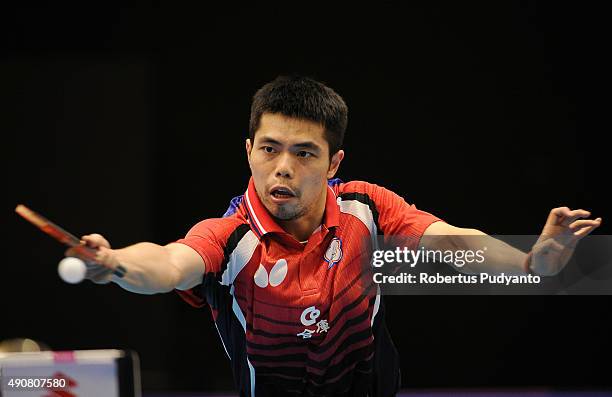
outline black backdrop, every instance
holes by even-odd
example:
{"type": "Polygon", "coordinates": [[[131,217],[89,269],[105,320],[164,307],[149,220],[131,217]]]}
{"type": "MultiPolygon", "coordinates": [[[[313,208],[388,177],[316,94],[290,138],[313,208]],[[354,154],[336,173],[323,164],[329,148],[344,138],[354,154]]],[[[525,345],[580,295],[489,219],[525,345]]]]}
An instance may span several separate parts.
{"type": "MultiPolygon", "coordinates": [[[[599,233],[606,233],[608,169],[604,136],[609,133],[606,64],[608,33],[602,10],[574,4],[523,2],[470,6],[439,3],[411,7],[390,3],[340,7],[327,4],[184,7],[171,2],[135,8],[4,7],[0,15],[0,89],[4,198],[1,213],[4,261],[0,275],[0,338],[28,337],[43,341],[55,349],[132,348],[141,355],[145,389],[208,390],[232,388],[230,367],[207,310],[194,310],[173,294],[140,297],[114,286],[66,285],[55,274],[64,249],[12,213],[17,202],[26,204],[78,234],[101,232],[117,247],[144,240],[165,243],[181,237],[198,220],[222,215],[230,198],[243,192],[249,175],[244,153],[251,96],[257,88],[281,73],[302,73],[326,82],[347,100],[350,114],[341,179],[363,179],[389,187],[420,207],[458,226],[477,228],[492,234],[538,234],[550,209],[560,205],[586,208],[605,219],[599,233]]],[[[387,297],[388,323],[401,354],[404,387],[612,387],[607,364],[611,351],[608,296],[572,297],[387,297]]]]}

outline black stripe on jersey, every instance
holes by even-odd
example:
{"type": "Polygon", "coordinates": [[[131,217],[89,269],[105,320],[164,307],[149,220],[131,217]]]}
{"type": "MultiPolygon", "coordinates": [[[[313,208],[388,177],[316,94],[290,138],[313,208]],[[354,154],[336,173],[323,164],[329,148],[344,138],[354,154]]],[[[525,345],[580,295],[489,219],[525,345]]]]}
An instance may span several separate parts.
{"type": "MultiPolygon", "coordinates": [[[[335,382],[321,386],[312,385],[296,379],[289,379],[273,374],[266,374],[260,377],[260,383],[265,383],[266,389],[271,391],[271,396],[297,395],[302,396],[325,397],[331,396],[338,397],[367,397],[371,378],[371,371],[363,370],[357,365],[354,369],[345,374],[335,382]]],[[[372,393],[368,396],[374,396],[372,393]]]]}
{"type": "MultiPolygon", "coordinates": [[[[356,305],[360,303],[365,297],[370,295],[371,292],[374,287],[373,281],[368,283],[367,287],[360,292],[360,297],[351,303],[345,306],[336,317],[335,319],[331,320],[334,324],[339,317],[347,311],[351,309],[356,305]]],[[[365,269],[354,279],[341,291],[337,295],[333,297],[333,301],[335,302],[348,292],[351,287],[358,284],[359,280],[366,276],[366,273],[370,272],[370,269],[365,269]]],[[[328,308],[321,316],[327,317],[330,309],[328,308]]],[[[363,284],[361,282],[358,287],[363,288],[363,284]]]]}
{"type": "Polygon", "coordinates": [[[205,299],[211,308],[217,311],[217,316],[215,320],[220,336],[230,358],[233,375],[240,391],[246,395],[250,394],[251,381],[250,372],[247,361],[246,344],[246,336],[242,325],[234,313],[233,308],[233,297],[230,292],[230,286],[219,284],[223,273],[227,268],[231,254],[250,229],[246,223],[237,226],[229,236],[225,244],[223,261],[220,272],[216,273],[210,272],[204,275],[203,282],[192,290],[205,299]]]}
{"type": "MultiPolygon", "coordinates": [[[[314,395],[327,396],[331,395],[336,396],[342,393],[348,393],[347,396],[356,397],[365,397],[369,388],[371,383],[372,367],[371,361],[372,357],[372,352],[362,360],[356,361],[352,369],[342,374],[340,378],[333,382],[329,382],[321,384],[309,384],[306,390],[307,394],[314,395]]],[[[334,374],[332,377],[338,376],[334,374]]]]}
{"type": "MultiPolygon", "coordinates": [[[[347,312],[359,304],[362,300],[369,295],[364,294],[360,294],[359,297],[352,302],[342,308],[339,315],[335,319],[331,320],[330,325],[333,326],[343,314],[347,312]]],[[[275,334],[261,330],[257,330],[253,329],[250,323],[247,323],[247,329],[253,332],[254,335],[258,335],[265,336],[272,338],[278,338],[296,336],[293,334],[275,334]]],[[[365,316],[369,313],[364,312],[365,316]]],[[[352,320],[358,317],[354,317],[352,320]]],[[[357,316],[361,317],[362,315],[357,316]]]]}
{"type": "MultiPolygon", "coordinates": [[[[344,313],[350,310],[360,303],[370,292],[373,288],[374,284],[372,281],[365,290],[360,293],[360,297],[353,302],[343,307],[342,309],[332,322],[333,325],[344,313]]],[[[349,291],[358,281],[361,278],[371,270],[369,269],[365,269],[358,275],[354,279],[350,281],[346,287],[333,297],[333,302],[335,302],[349,291]]],[[[258,318],[271,323],[292,326],[301,326],[301,322],[295,320],[294,322],[277,320],[260,314],[252,313],[252,314],[254,318],[258,318]]],[[[261,302],[267,305],[285,308],[288,306],[275,305],[254,299],[257,302],[261,302]]],[[[329,309],[328,307],[326,311],[322,312],[320,316],[322,318],[328,317],[329,309]]],[[[238,300],[246,300],[242,296],[235,295],[238,300]]],[[[249,306],[248,311],[252,312],[252,310],[249,306]]],[[[303,307],[299,307],[300,310],[303,310],[303,307]]]]}
{"type": "Polygon", "coordinates": [[[260,374],[258,379],[260,384],[265,384],[267,390],[274,391],[269,395],[278,396],[292,395],[326,397],[330,396],[339,397],[366,397],[371,381],[372,373],[370,361],[366,360],[356,364],[354,368],[341,376],[337,381],[323,385],[318,385],[310,383],[301,377],[287,377],[272,372],[260,374]]]}
{"type": "Polygon", "coordinates": [[[353,192],[351,193],[344,193],[339,196],[343,201],[354,200],[358,201],[364,204],[368,205],[372,213],[374,222],[377,229],[377,235],[383,235],[382,231],[379,224],[379,213],[376,206],[375,202],[372,200],[368,194],[362,193],[353,192]]]}
{"type": "MultiPolygon", "coordinates": [[[[260,344],[248,341],[247,342],[247,347],[260,350],[279,350],[287,348],[303,346],[304,344],[303,340],[299,339],[295,342],[291,342],[271,344],[260,344]]],[[[332,323],[333,326],[343,315],[361,303],[366,296],[364,294],[352,303],[344,307],[336,318],[332,323]]],[[[318,351],[323,351],[330,347],[330,342],[318,347],[318,351]]],[[[289,335],[285,334],[281,335],[277,334],[267,334],[276,337],[282,336],[287,337],[293,337],[293,334],[289,335]]],[[[373,305],[375,298],[370,298],[369,307],[373,305]]],[[[260,334],[260,331],[254,331],[255,334],[260,334]]],[[[341,332],[334,337],[334,341],[337,335],[341,335],[341,332]]],[[[347,322],[352,320],[348,319],[347,322]]]]}
{"type": "MultiPolygon", "coordinates": [[[[371,395],[382,396],[395,395],[401,383],[401,376],[399,364],[399,355],[389,334],[388,330],[384,324],[385,312],[384,303],[382,297],[381,298],[378,314],[375,316],[372,328],[375,338],[375,342],[376,348],[373,360],[374,372],[371,395]]],[[[372,212],[378,235],[384,235],[378,222],[379,214],[374,202],[367,194],[359,193],[345,193],[340,195],[342,200],[356,200],[368,206],[372,212]]]]}
{"type": "MultiPolygon", "coordinates": [[[[343,307],[342,309],[330,323],[332,325],[338,321],[344,313],[352,309],[360,303],[367,295],[374,286],[370,286],[364,291],[363,291],[355,301],[343,307]]],[[[252,313],[253,318],[257,318],[273,324],[277,324],[291,326],[302,326],[301,321],[284,321],[278,320],[259,314],[255,314],[249,306],[248,310],[252,313]]],[[[326,311],[321,313],[320,317],[324,318],[328,317],[329,307],[326,311]]],[[[295,309],[303,310],[303,308],[301,307],[295,309]]]]}
{"type": "Polygon", "coordinates": [[[233,312],[233,298],[230,292],[230,287],[219,284],[217,281],[212,281],[217,287],[216,299],[218,300],[219,310],[215,323],[231,361],[231,366],[235,382],[241,392],[241,396],[246,396],[250,395],[251,382],[255,382],[251,378],[249,366],[247,360],[246,335],[241,323],[233,312]]]}
{"type": "MultiPolygon", "coordinates": [[[[374,349],[372,344],[368,344],[353,351],[344,356],[343,360],[330,367],[327,367],[322,375],[306,372],[307,367],[313,367],[313,361],[304,362],[304,366],[297,367],[267,366],[258,366],[257,371],[258,377],[263,376],[268,376],[273,377],[276,375],[282,375],[275,377],[280,380],[281,376],[288,378],[294,378],[295,381],[302,382],[304,378],[308,379],[310,387],[316,391],[312,394],[326,394],[323,390],[338,386],[339,380],[332,383],[329,380],[338,376],[349,367],[354,366],[362,366],[361,371],[368,372],[371,365],[374,349]],[[301,378],[299,381],[295,378],[301,378]],[[316,389],[324,389],[320,391],[316,389]]],[[[340,377],[342,378],[353,375],[351,369],[340,377]]]]}
{"type": "MultiPolygon", "coordinates": [[[[247,346],[250,348],[262,350],[278,350],[286,348],[304,346],[304,341],[299,339],[294,342],[279,343],[267,345],[255,343],[247,341],[247,346]]],[[[369,295],[361,294],[356,300],[343,307],[335,318],[331,321],[330,326],[337,324],[343,316],[362,302],[369,295]]],[[[254,334],[273,338],[284,337],[294,337],[294,334],[273,334],[258,330],[253,331],[252,327],[247,324],[247,329],[254,332],[254,334]]],[[[318,347],[319,351],[323,351],[328,349],[342,332],[340,332],[330,342],[318,347]]],[[[372,307],[375,301],[375,297],[371,297],[367,307],[372,307]]],[[[351,325],[354,325],[355,318],[346,321],[343,326],[343,329],[346,328],[346,323],[352,320],[351,325]]],[[[366,311],[359,316],[359,319],[365,315],[367,316],[368,312],[366,311]]],[[[315,335],[314,338],[318,339],[315,335]]]]}
{"type": "MultiPolygon", "coordinates": [[[[271,333],[263,330],[259,330],[253,329],[251,324],[247,322],[247,329],[253,333],[254,335],[258,335],[272,338],[289,337],[293,337],[297,335],[291,334],[271,333]]],[[[346,321],[342,328],[343,331],[347,323],[354,324],[357,318],[362,320],[360,321],[364,321],[363,316],[369,316],[369,312],[365,311],[357,317],[354,317],[346,321]]],[[[361,296],[355,301],[346,306],[349,306],[356,302],[357,304],[367,296],[365,295],[361,296]]],[[[332,326],[336,323],[336,319],[334,319],[331,324],[332,326]]]]}
{"type": "MultiPolygon", "coordinates": [[[[208,272],[203,275],[203,282],[198,285],[193,287],[191,291],[197,297],[203,301],[206,301],[213,309],[217,309],[217,305],[213,305],[214,300],[209,300],[206,291],[206,285],[210,282],[207,280],[211,279],[216,280],[216,275],[212,272],[208,272]]],[[[199,309],[203,309],[203,307],[199,309]]]]}
{"type": "Polygon", "coordinates": [[[221,270],[217,273],[209,272],[204,275],[202,283],[197,286],[193,287],[192,292],[198,297],[206,301],[213,310],[218,310],[218,290],[221,285],[219,283],[221,280],[223,272],[226,270],[229,262],[229,258],[239,242],[250,229],[247,224],[241,224],[235,228],[233,232],[229,236],[225,244],[223,261],[221,265],[221,270]]]}
{"type": "MultiPolygon", "coordinates": [[[[250,229],[249,225],[245,224],[240,224],[230,235],[224,249],[224,257],[219,276],[215,285],[218,296],[222,301],[223,307],[220,311],[215,322],[222,338],[225,346],[230,356],[234,378],[242,395],[243,392],[248,394],[252,383],[256,380],[251,378],[250,371],[247,360],[246,334],[240,322],[234,313],[233,308],[233,297],[230,292],[230,286],[224,286],[219,283],[222,274],[227,268],[230,256],[236,248],[239,243],[250,229]]],[[[207,288],[210,290],[214,288],[207,288]]]]}
{"type": "Polygon", "coordinates": [[[394,344],[384,321],[386,313],[384,302],[381,296],[381,299],[378,313],[374,320],[372,329],[375,336],[375,354],[373,360],[374,375],[372,382],[373,395],[380,396],[388,396],[395,395],[401,384],[401,375],[399,354],[394,344]]]}
{"type": "Polygon", "coordinates": [[[354,333],[347,337],[339,344],[337,352],[324,359],[317,361],[313,358],[309,359],[308,354],[317,354],[322,353],[314,346],[304,346],[309,351],[302,353],[295,353],[282,355],[268,356],[257,354],[250,354],[249,356],[253,362],[266,363],[273,363],[302,362],[307,363],[310,367],[322,370],[328,368],[329,363],[341,352],[345,351],[349,347],[372,337],[371,331],[369,328],[354,333]]]}
{"type": "Polygon", "coordinates": [[[250,229],[250,226],[247,224],[242,224],[238,226],[234,230],[230,235],[225,245],[224,252],[224,256],[221,268],[219,275],[219,280],[221,280],[221,276],[226,269],[229,262],[229,258],[232,253],[236,248],[240,241],[250,229]]]}
{"type": "MultiPolygon", "coordinates": [[[[247,346],[253,349],[273,351],[274,350],[280,350],[288,348],[304,346],[304,342],[301,340],[299,338],[297,342],[292,342],[269,344],[260,344],[248,341],[247,342],[247,346]]],[[[317,347],[317,353],[321,353],[328,349],[334,342],[324,344],[317,347]]],[[[361,302],[365,296],[352,303],[342,310],[339,317],[343,315],[351,309],[345,309],[349,306],[355,306],[361,302]]],[[[373,305],[375,298],[371,298],[369,303],[370,307],[373,305]]]]}
{"type": "MultiPolygon", "coordinates": [[[[318,346],[304,343],[296,344],[295,347],[299,347],[302,346],[307,347],[310,352],[318,354],[323,354],[335,343],[341,338],[345,336],[346,329],[366,321],[369,313],[365,312],[364,313],[356,317],[347,320],[339,332],[332,338],[323,345],[318,346]]],[[[250,355],[255,359],[263,362],[296,361],[300,359],[306,359],[305,353],[291,353],[293,354],[281,355],[261,355],[263,354],[250,355]],[[300,357],[296,358],[299,354],[300,357]]],[[[336,350],[338,353],[342,351],[348,340],[352,343],[357,343],[371,336],[372,335],[371,328],[367,327],[366,329],[352,333],[349,337],[346,338],[336,350]]],[[[333,357],[333,354],[330,358],[322,361],[322,365],[327,361],[333,357]]]]}
{"type": "Polygon", "coordinates": [[[199,298],[206,301],[212,309],[218,310],[217,298],[215,300],[215,283],[210,281],[216,281],[218,283],[221,279],[223,273],[227,268],[229,257],[239,242],[249,230],[249,226],[245,224],[241,224],[235,228],[233,232],[229,236],[226,242],[224,250],[224,256],[220,272],[218,273],[209,272],[204,275],[202,283],[192,288],[192,293],[199,298]]]}
{"type": "MultiPolygon", "coordinates": [[[[362,314],[345,322],[342,327],[342,332],[338,333],[331,339],[324,344],[319,346],[318,352],[322,353],[328,350],[341,336],[344,332],[344,329],[350,326],[354,325],[355,322],[359,322],[355,319],[361,319],[360,321],[369,321],[369,312],[367,311],[362,314]],[[348,326],[346,325],[351,322],[348,326]]],[[[371,300],[368,307],[372,307],[371,306],[373,302],[371,300]]],[[[371,331],[371,327],[368,327],[367,330],[371,331]]],[[[335,324],[333,322],[332,326],[335,324]]]]}

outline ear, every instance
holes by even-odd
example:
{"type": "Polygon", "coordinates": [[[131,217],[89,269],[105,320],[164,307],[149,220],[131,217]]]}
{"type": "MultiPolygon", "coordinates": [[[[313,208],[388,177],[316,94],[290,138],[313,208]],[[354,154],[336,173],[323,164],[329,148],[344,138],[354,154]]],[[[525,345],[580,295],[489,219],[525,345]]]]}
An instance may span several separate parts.
{"type": "Polygon", "coordinates": [[[333,178],[337,171],[340,165],[340,164],[344,157],[344,150],[340,150],[334,154],[331,159],[330,165],[327,174],[327,178],[329,179],[333,178]]]}
{"type": "Polygon", "coordinates": [[[250,160],[252,148],[251,140],[248,137],[245,142],[245,147],[247,155],[247,159],[250,164],[250,160]]]}

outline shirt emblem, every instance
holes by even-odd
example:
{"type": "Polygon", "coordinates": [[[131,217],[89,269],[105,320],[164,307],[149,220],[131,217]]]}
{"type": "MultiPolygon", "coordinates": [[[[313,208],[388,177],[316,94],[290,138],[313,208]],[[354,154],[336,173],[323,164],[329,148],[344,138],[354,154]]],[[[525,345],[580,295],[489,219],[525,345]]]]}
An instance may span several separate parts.
{"type": "Polygon", "coordinates": [[[254,275],[254,280],[256,285],[261,288],[266,288],[269,284],[271,287],[275,287],[281,284],[285,279],[288,271],[288,267],[286,259],[279,259],[270,271],[270,273],[267,272],[264,266],[261,263],[254,275]]]}
{"type": "Polygon", "coordinates": [[[310,339],[314,333],[326,333],[330,330],[330,325],[326,319],[320,320],[318,323],[317,320],[321,313],[315,306],[310,306],[303,311],[300,317],[300,319],[303,325],[308,327],[312,326],[316,324],[317,329],[312,329],[306,328],[301,332],[296,335],[305,339],[310,339]]]}
{"type": "Polygon", "coordinates": [[[338,237],[334,237],[331,241],[329,246],[327,250],[324,255],[324,259],[328,264],[328,269],[330,269],[337,263],[341,260],[343,256],[342,245],[342,241],[338,237]]]}

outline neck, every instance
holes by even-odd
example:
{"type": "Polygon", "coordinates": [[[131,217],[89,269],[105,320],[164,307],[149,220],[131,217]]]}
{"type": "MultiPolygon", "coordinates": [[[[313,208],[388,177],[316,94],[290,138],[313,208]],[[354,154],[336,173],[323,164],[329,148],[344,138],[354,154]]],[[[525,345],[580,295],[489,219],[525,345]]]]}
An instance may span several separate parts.
{"type": "Polygon", "coordinates": [[[276,220],[279,225],[288,233],[292,235],[297,241],[307,241],[312,234],[322,223],[325,210],[327,188],[322,192],[322,197],[319,201],[316,206],[311,209],[308,213],[294,220],[276,220]]]}

